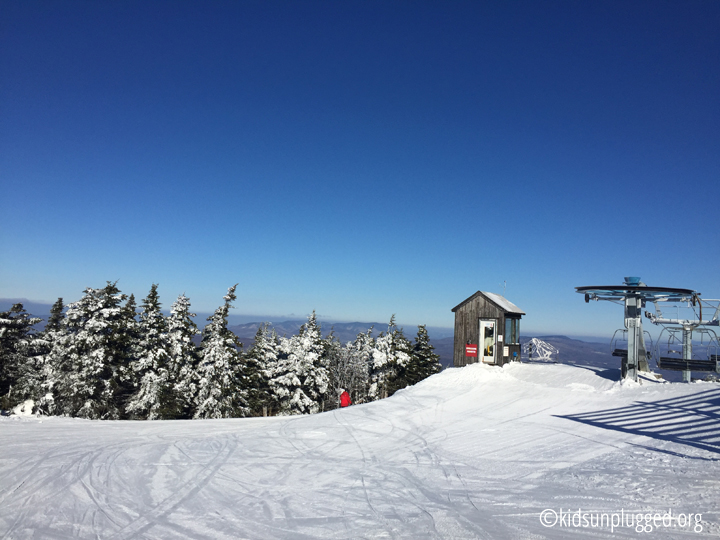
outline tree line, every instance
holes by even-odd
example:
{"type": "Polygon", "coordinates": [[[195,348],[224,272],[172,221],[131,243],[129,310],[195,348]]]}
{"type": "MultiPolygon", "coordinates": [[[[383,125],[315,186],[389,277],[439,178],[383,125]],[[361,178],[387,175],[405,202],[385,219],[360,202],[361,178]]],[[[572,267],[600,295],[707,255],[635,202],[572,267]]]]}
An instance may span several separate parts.
{"type": "Polygon", "coordinates": [[[209,317],[202,332],[196,327],[188,298],[181,294],[172,305],[168,316],[164,315],[155,283],[138,308],[134,295],[124,295],[113,282],[100,289],[87,288],[80,300],[65,306],[61,297],[53,306],[43,331],[33,329],[42,319],[30,316],[20,303],[0,315],[0,408],[9,409],[27,400],[33,400],[36,413],[96,419],[191,419],[306,414],[336,408],[341,390],[347,390],[355,404],[382,399],[441,370],[439,355],[435,354],[424,325],[419,326],[414,345],[406,338],[392,316],[387,329],[374,338],[372,328],[358,335],[354,341],[343,344],[331,333],[324,338],[314,312],[295,336],[279,336],[268,322],[261,325],[248,351],[228,327],[228,314],[236,297],[236,286],[230,287],[222,305],[209,317]],[[195,336],[202,336],[197,346],[195,336]]]}

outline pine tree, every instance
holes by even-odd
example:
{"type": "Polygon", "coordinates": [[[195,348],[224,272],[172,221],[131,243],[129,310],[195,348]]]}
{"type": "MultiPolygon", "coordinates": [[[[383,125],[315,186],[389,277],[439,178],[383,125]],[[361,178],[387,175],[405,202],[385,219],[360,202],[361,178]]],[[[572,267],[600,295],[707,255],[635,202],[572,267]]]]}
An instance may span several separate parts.
{"type": "Polygon", "coordinates": [[[168,368],[169,358],[169,345],[167,321],[162,313],[157,288],[157,284],[153,284],[148,295],[141,304],[142,309],[138,326],[139,338],[131,368],[138,383],[135,391],[128,401],[126,411],[132,417],[150,420],[176,418],[180,415],[180,406],[176,397],[168,368]]]}
{"type": "Polygon", "coordinates": [[[241,350],[242,346],[237,337],[227,327],[228,323],[227,318],[232,301],[236,300],[235,285],[228,290],[228,294],[224,297],[225,303],[208,319],[209,323],[205,327],[201,344],[201,358],[198,368],[198,391],[194,418],[221,418],[245,416],[249,413],[247,395],[242,378],[241,350]]]}
{"type": "Polygon", "coordinates": [[[133,292],[127,298],[125,305],[121,308],[120,317],[116,324],[118,328],[116,348],[119,362],[114,368],[117,382],[116,399],[123,413],[123,417],[127,417],[127,406],[132,396],[140,385],[140,379],[132,367],[142,354],[142,334],[138,318],[136,301],[133,292]]]}
{"type": "Polygon", "coordinates": [[[50,312],[50,316],[43,331],[45,334],[52,332],[59,331],[65,317],[64,312],[65,307],[61,296],[52,306],[50,312]]]}
{"type": "Polygon", "coordinates": [[[412,344],[405,336],[402,329],[394,326],[391,333],[392,339],[392,345],[391,349],[394,357],[392,373],[388,386],[388,395],[392,395],[398,390],[406,387],[412,384],[408,369],[410,365],[412,356],[412,344]]]}
{"type": "Polygon", "coordinates": [[[342,345],[334,334],[334,328],[331,331],[325,340],[325,349],[324,353],[326,362],[329,380],[329,389],[326,396],[326,402],[323,408],[325,410],[329,410],[337,408],[342,391],[347,389],[349,378],[349,352],[342,345]]]}
{"type": "Polygon", "coordinates": [[[65,415],[96,419],[119,419],[122,415],[122,404],[121,384],[127,362],[126,310],[120,305],[126,298],[113,283],[107,282],[106,288],[98,289],[87,288],[79,301],[69,305],[64,323],[65,331],[54,349],[62,376],[53,387],[53,396],[57,411],[65,415]]]}
{"type": "Polygon", "coordinates": [[[434,348],[430,343],[429,337],[425,325],[418,325],[418,333],[415,339],[415,343],[412,349],[411,360],[407,368],[407,381],[410,386],[434,374],[439,373],[442,369],[439,359],[440,357],[434,352],[434,348]]]}
{"type": "Polygon", "coordinates": [[[271,414],[276,405],[270,385],[270,380],[276,369],[278,358],[279,339],[274,329],[271,329],[269,323],[262,323],[257,330],[253,345],[246,355],[245,360],[246,369],[245,373],[248,387],[248,401],[252,416],[271,414]]]}
{"type": "Polygon", "coordinates": [[[195,402],[197,395],[197,369],[199,358],[199,351],[192,338],[200,334],[192,318],[197,315],[190,312],[190,300],[183,294],[173,303],[168,321],[168,368],[170,380],[174,382],[174,394],[178,400],[180,418],[192,418],[195,412],[195,402]]]}
{"type": "Polygon", "coordinates": [[[368,400],[369,374],[369,367],[375,345],[375,340],[372,336],[373,328],[371,327],[367,332],[359,333],[353,342],[347,344],[346,348],[348,352],[351,377],[351,381],[346,389],[350,394],[353,403],[360,404],[368,400]]]}
{"type": "Polygon", "coordinates": [[[406,386],[405,369],[410,360],[411,345],[404,335],[402,329],[397,328],[394,314],[388,326],[388,330],[377,338],[370,362],[369,371],[370,385],[368,395],[371,400],[381,399],[390,396],[397,390],[406,386]]]}
{"type": "Polygon", "coordinates": [[[281,355],[277,363],[275,372],[270,381],[270,386],[276,399],[279,403],[280,414],[304,414],[320,412],[329,388],[329,377],[325,355],[325,345],[322,338],[320,327],[317,322],[314,310],[307,322],[301,328],[299,334],[288,339],[281,337],[280,344],[281,355]]]}
{"type": "MultiPolygon", "coordinates": [[[[327,350],[328,363],[333,397],[337,398],[343,390],[348,392],[354,404],[363,403],[367,397],[368,373],[368,363],[372,350],[373,339],[371,335],[373,329],[369,329],[367,333],[359,333],[354,342],[349,342],[344,347],[336,340],[332,338],[332,332],[328,339],[329,344],[327,350]]],[[[338,404],[337,399],[333,399],[334,405],[338,404]]]]}
{"type": "Polygon", "coordinates": [[[63,298],[58,298],[51,308],[49,319],[39,338],[42,342],[43,352],[39,360],[40,368],[41,391],[36,406],[37,412],[44,414],[55,414],[55,407],[53,393],[54,386],[61,377],[60,366],[55,350],[64,335],[65,327],[65,319],[63,298]]]}
{"type": "Polygon", "coordinates": [[[0,312],[0,390],[1,408],[7,409],[27,399],[37,399],[39,392],[39,367],[37,363],[37,351],[35,347],[36,332],[32,327],[43,319],[32,317],[25,311],[22,303],[13,305],[9,311],[0,312]]]}
{"type": "Polygon", "coordinates": [[[327,343],[322,337],[321,328],[317,321],[315,311],[309,316],[308,322],[301,327],[298,335],[300,348],[294,352],[302,354],[299,358],[304,378],[303,383],[303,388],[305,392],[317,405],[321,409],[324,400],[329,389],[329,375],[327,367],[326,349],[327,343]]]}
{"type": "Polygon", "coordinates": [[[277,404],[278,414],[285,415],[306,414],[314,411],[317,405],[304,391],[301,378],[302,368],[299,363],[299,358],[295,351],[299,348],[297,335],[290,338],[283,337],[279,338],[278,359],[270,372],[269,384],[272,394],[272,401],[277,404]]]}

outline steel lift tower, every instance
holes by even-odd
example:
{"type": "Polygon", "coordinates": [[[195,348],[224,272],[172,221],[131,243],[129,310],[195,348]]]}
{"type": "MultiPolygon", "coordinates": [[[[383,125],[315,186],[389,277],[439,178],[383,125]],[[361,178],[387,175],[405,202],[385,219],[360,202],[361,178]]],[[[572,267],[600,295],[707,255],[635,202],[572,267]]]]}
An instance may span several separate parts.
{"type": "MultiPolygon", "coordinates": [[[[678,309],[678,317],[675,318],[664,316],[658,303],[655,303],[655,314],[646,311],[646,317],[655,325],[663,326],[662,336],[666,331],[669,335],[668,344],[678,341],[681,334],[682,346],[682,359],[675,358],[670,356],[663,357],[658,342],[658,351],[656,356],[658,368],[679,371],[683,371],[683,382],[691,382],[691,371],[700,371],[720,373],[720,365],[718,355],[720,344],[717,334],[710,327],[720,327],[720,300],[700,299],[698,293],[693,299],[692,304],[694,315],[698,318],[680,318],[678,309]],[[693,331],[700,335],[702,344],[703,337],[709,341],[706,359],[696,358],[693,353],[693,331]],[[711,318],[703,319],[703,304],[716,310],[711,318]],[[694,311],[697,306],[699,313],[694,311]]],[[[676,354],[678,351],[668,351],[676,354]]]]}
{"type": "Polygon", "coordinates": [[[628,338],[628,350],[614,350],[613,355],[622,357],[622,369],[623,377],[638,381],[638,371],[648,371],[647,354],[642,326],[642,310],[645,306],[647,301],[654,302],[689,302],[696,303],[699,293],[689,289],[658,287],[650,287],[641,282],[639,277],[625,277],[623,285],[592,286],[576,287],[576,292],[584,295],[586,303],[592,300],[605,300],[624,304],[624,323],[628,338]]]}

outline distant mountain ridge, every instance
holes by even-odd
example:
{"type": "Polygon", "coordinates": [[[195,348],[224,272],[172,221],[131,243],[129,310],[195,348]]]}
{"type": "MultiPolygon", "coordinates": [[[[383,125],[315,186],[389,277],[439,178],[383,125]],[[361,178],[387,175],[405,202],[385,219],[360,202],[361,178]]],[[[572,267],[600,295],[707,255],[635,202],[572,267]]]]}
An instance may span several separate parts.
{"type": "MultiPolygon", "coordinates": [[[[275,328],[280,336],[285,335],[289,336],[297,333],[301,325],[307,322],[307,318],[287,319],[277,323],[271,322],[285,317],[277,317],[258,315],[238,315],[230,314],[228,318],[230,329],[243,339],[253,338],[260,324],[268,322],[275,328]]],[[[358,333],[365,332],[371,327],[375,328],[372,335],[376,336],[382,331],[387,330],[388,322],[337,322],[330,320],[317,319],[325,336],[334,328],[336,337],[343,343],[354,340],[358,333]]],[[[0,298],[0,311],[7,311],[16,303],[22,303],[26,311],[34,316],[43,318],[45,321],[49,316],[52,304],[31,301],[23,298],[0,298]]],[[[427,330],[432,340],[452,336],[453,328],[427,326],[427,330]]],[[[198,312],[194,320],[201,330],[212,313],[198,312]]],[[[417,333],[417,326],[398,324],[398,327],[403,328],[405,335],[412,340],[417,333]]],[[[164,309],[163,314],[168,315],[170,309],[164,309]]],[[[44,323],[40,323],[39,327],[44,327],[44,323]]],[[[77,300],[66,301],[66,304],[77,300]]]]}
{"type": "MultiPolygon", "coordinates": [[[[551,344],[559,350],[559,362],[564,363],[595,366],[601,368],[619,368],[619,360],[611,355],[609,338],[603,342],[587,341],[562,335],[550,335],[522,334],[520,340],[522,345],[535,336],[551,344]]],[[[340,322],[324,321],[320,319],[323,336],[327,336],[332,331],[339,341],[344,344],[354,340],[359,333],[365,332],[372,327],[374,338],[387,329],[387,322],[340,322]]],[[[427,327],[431,342],[444,367],[451,367],[453,363],[453,328],[427,327]]],[[[252,316],[231,316],[229,327],[240,339],[246,351],[252,346],[257,329],[267,318],[258,315],[255,322],[232,324],[234,317],[247,319],[252,316]]],[[[0,298],[0,311],[8,311],[14,303],[22,303],[28,313],[46,320],[50,312],[51,304],[35,302],[20,298],[16,299],[0,298]]],[[[280,336],[291,336],[297,334],[301,325],[305,323],[307,319],[293,319],[270,324],[280,336]]],[[[417,326],[397,325],[403,328],[406,337],[413,343],[417,332],[417,326]]],[[[211,314],[199,313],[195,320],[202,331],[205,319],[211,314]]],[[[44,327],[44,321],[38,325],[39,330],[44,327]]],[[[523,361],[529,360],[523,356],[523,361]]]]}
{"type": "MultiPolygon", "coordinates": [[[[359,322],[343,323],[332,323],[319,321],[321,327],[323,336],[326,337],[332,333],[342,343],[354,340],[358,334],[367,332],[371,327],[373,330],[372,334],[376,336],[382,331],[387,329],[387,323],[363,323],[359,322]]],[[[307,322],[306,320],[289,320],[277,323],[267,322],[275,330],[279,336],[289,336],[297,334],[301,326],[307,322]]],[[[253,339],[260,325],[264,324],[264,322],[253,322],[245,324],[235,325],[227,327],[243,340],[248,338],[253,339]]]]}
{"type": "MultiPolygon", "coordinates": [[[[529,334],[520,336],[520,342],[522,346],[533,338],[538,338],[552,345],[559,350],[558,361],[560,363],[583,365],[587,365],[605,369],[619,368],[619,360],[611,355],[609,338],[606,342],[590,342],[561,335],[552,335],[548,336],[542,335],[529,334]]],[[[444,367],[453,367],[453,337],[444,338],[430,340],[436,352],[441,358],[441,362],[444,367]]],[[[528,355],[523,354],[522,361],[529,361],[528,355]]]]}
{"type": "MultiPolygon", "coordinates": [[[[387,332],[388,323],[370,322],[330,322],[319,320],[323,336],[327,337],[331,333],[343,344],[349,341],[354,341],[358,334],[367,332],[371,327],[373,337],[377,337],[382,332],[387,332]]],[[[297,334],[301,326],[308,321],[298,319],[268,324],[281,336],[289,336],[297,334]]],[[[264,322],[252,322],[238,325],[229,325],[229,329],[243,340],[253,339],[259,327],[264,322]]],[[[428,332],[432,340],[453,335],[453,329],[438,327],[427,327],[428,332]]],[[[402,329],[406,337],[412,342],[417,334],[417,326],[410,327],[398,325],[402,329]]]]}

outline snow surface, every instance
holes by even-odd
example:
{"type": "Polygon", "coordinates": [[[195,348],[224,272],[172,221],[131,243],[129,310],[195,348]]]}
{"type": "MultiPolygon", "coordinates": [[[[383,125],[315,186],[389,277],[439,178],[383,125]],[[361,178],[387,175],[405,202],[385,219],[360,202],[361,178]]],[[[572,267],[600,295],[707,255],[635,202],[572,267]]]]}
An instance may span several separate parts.
{"type": "Polygon", "coordinates": [[[607,372],[559,364],[511,364],[501,368],[477,364],[445,371],[382,401],[309,416],[185,421],[95,421],[63,418],[3,417],[0,422],[0,538],[204,539],[405,538],[419,539],[590,538],[691,538],[720,536],[720,385],[714,383],[666,384],[644,380],[641,384],[612,381],[607,372]],[[659,522],[648,536],[632,527],[574,527],[561,512],[646,513],[672,516],[702,514],[700,523],[659,522]],[[546,508],[562,516],[554,527],[543,526],[539,517],[546,508]]]}

